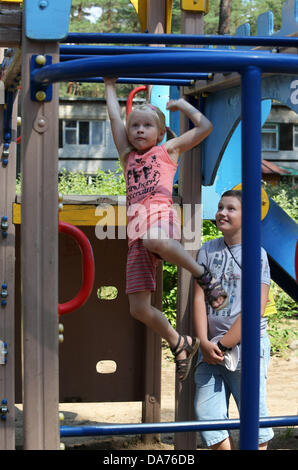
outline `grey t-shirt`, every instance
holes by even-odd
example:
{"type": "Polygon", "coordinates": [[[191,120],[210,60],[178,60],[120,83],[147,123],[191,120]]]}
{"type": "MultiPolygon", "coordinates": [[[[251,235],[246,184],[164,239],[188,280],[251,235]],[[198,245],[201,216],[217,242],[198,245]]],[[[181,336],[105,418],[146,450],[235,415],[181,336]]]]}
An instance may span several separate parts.
{"type": "MultiPolygon", "coordinates": [[[[233,257],[224,242],[224,238],[214,239],[204,244],[199,251],[197,259],[199,264],[205,264],[210,270],[214,278],[220,281],[222,286],[228,294],[229,302],[225,308],[215,312],[210,305],[206,303],[208,319],[208,332],[209,340],[217,336],[223,336],[230,328],[241,312],[241,269],[233,258],[234,257],[241,267],[241,244],[233,245],[229,247],[233,257]]],[[[270,286],[270,271],[266,251],[261,247],[261,282],[270,286]]],[[[265,334],[267,323],[266,318],[261,317],[261,336],[265,334]]]]}

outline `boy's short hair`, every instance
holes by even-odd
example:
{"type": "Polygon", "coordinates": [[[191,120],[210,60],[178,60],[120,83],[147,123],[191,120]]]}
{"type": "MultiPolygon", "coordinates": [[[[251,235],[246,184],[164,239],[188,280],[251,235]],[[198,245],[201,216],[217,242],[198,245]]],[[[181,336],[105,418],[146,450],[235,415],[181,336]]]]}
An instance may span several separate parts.
{"type": "Polygon", "coordinates": [[[242,201],[242,191],[240,190],[236,190],[232,189],[224,192],[221,196],[221,198],[224,197],[233,197],[237,198],[241,203],[242,201]]]}

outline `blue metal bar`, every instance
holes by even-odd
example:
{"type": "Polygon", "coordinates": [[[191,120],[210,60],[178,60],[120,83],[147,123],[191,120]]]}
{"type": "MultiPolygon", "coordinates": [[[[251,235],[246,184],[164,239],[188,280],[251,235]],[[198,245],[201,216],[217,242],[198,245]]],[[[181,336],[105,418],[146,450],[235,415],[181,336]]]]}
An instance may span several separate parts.
{"type": "MultiPolygon", "coordinates": [[[[240,425],[240,421],[237,418],[232,420],[193,421],[185,422],[172,422],[150,423],[115,424],[87,426],[69,426],[65,425],[60,427],[60,436],[63,437],[111,435],[123,435],[146,434],[177,432],[191,432],[207,430],[224,429],[239,429],[240,425]]],[[[286,417],[282,417],[260,418],[260,427],[265,427],[298,426],[298,416],[288,416],[286,417]]]]}
{"type": "MultiPolygon", "coordinates": [[[[125,78],[121,78],[117,79],[117,83],[122,84],[134,84],[153,85],[186,86],[191,86],[194,84],[194,80],[181,79],[161,78],[155,78],[139,77],[131,78],[127,77],[125,78]]],[[[77,82],[86,83],[104,83],[103,77],[92,77],[87,79],[76,79],[77,82]]]]}
{"type": "Polygon", "coordinates": [[[227,36],[205,35],[162,34],[150,34],[144,33],[124,34],[118,33],[114,34],[108,33],[71,33],[60,42],[66,43],[91,43],[96,44],[103,43],[126,44],[132,43],[137,44],[181,44],[204,45],[244,45],[267,46],[294,47],[298,47],[298,38],[294,37],[266,36],[267,37],[255,36],[227,36]]]}
{"type": "MultiPolygon", "coordinates": [[[[189,52],[197,52],[199,48],[188,47],[190,48],[178,47],[160,47],[156,46],[152,47],[148,46],[117,46],[95,45],[60,45],[60,54],[64,54],[66,55],[71,54],[94,55],[116,55],[137,54],[164,53],[171,52],[175,53],[179,52],[182,53],[189,52]]],[[[218,49],[202,48],[201,47],[200,52],[210,53],[214,52],[218,52],[218,49]]],[[[265,54],[267,55],[273,53],[272,51],[265,51],[261,50],[263,51],[258,51],[258,54],[265,54]]]]}
{"type": "Polygon", "coordinates": [[[258,67],[263,72],[293,73],[298,72],[298,60],[297,55],[281,54],[260,54],[256,52],[216,51],[200,53],[200,48],[198,52],[186,53],[171,53],[141,54],[99,57],[77,60],[45,66],[38,69],[33,70],[31,78],[33,82],[42,86],[46,86],[50,83],[68,80],[74,80],[78,78],[86,78],[94,76],[131,76],[138,73],[142,70],[142,74],[152,73],[153,69],[155,73],[168,72],[166,73],[184,71],[184,73],[189,72],[219,72],[243,71],[246,67],[253,66],[258,67]]]}
{"type": "MultiPolygon", "coordinates": [[[[207,80],[212,78],[213,74],[211,73],[197,73],[191,72],[185,73],[181,72],[171,73],[157,73],[151,72],[153,73],[142,74],[144,73],[134,73],[133,77],[154,78],[154,79],[158,78],[163,79],[173,79],[194,80],[207,80]]],[[[86,59],[92,57],[87,55],[60,55],[60,62],[64,62],[70,60],[86,59]]],[[[96,56],[99,57],[101,56],[96,56]]]]}
{"type": "Polygon", "coordinates": [[[242,73],[242,121],[241,125],[242,135],[242,257],[242,324],[241,347],[241,403],[240,414],[241,418],[240,435],[240,449],[258,450],[259,397],[260,355],[260,296],[261,240],[261,71],[256,67],[249,67],[242,73]]]}
{"type": "Polygon", "coordinates": [[[105,55],[110,55],[133,54],[138,53],[140,54],[162,52],[191,52],[195,51],[195,48],[167,47],[163,47],[137,46],[122,46],[90,45],[86,46],[80,45],[60,45],[60,54],[70,54],[105,55]]]}

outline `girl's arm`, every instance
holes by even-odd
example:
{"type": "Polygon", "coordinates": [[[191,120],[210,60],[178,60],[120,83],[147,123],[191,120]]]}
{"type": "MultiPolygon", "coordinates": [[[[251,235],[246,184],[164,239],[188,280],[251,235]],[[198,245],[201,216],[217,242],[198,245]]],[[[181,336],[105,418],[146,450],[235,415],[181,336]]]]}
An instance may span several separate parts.
{"type": "Polygon", "coordinates": [[[171,111],[181,111],[193,122],[194,128],[177,137],[170,140],[165,143],[166,148],[171,158],[175,162],[177,162],[179,155],[196,146],[209,135],[212,130],[212,125],[210,121],[197,109],[185,100],[181,98],[177,100],[170,100],[167,104],[167,109],[171,111]]]}
{"type": "Polygon", "coordinates": [[[200,347],[203,357],[203,361],[212,364],[216,364],[222,362],[224,359],[224,355],[221,351],[216,344],[211,343],[208,339],[208,327],[206,307],[205,300],[204,292],[202,288],[195,281],[194,290],[194,299],[193,310],[194,318],[193,318],[195,334],[200,340],[200,347]]]}
{"type": "MultiPolygon", "coordinates": [[[[236,320],[227,333],[224,335],[220,341],[223,345],[229,348],[232,348],[238,344],[241,340],[241,314],[236,320]]],[[[268,299],[269,289],[269,285],[261,283],[261,316],[263,316],[265,311],[266,305],[268,299]]]]}
{"type": "Polygon", "coordinates": [[[107,106],[108,113],[111,124],[112,133],[114,142],[116,147],[121,161],[121,156],[127,148],[129,144],[127,137],[126,130],[125,126],[121,117],[121,112],[117,97],[116,90],[116,85],[115,85],[117,78],[106,78],[104,77],[107,106]]]}

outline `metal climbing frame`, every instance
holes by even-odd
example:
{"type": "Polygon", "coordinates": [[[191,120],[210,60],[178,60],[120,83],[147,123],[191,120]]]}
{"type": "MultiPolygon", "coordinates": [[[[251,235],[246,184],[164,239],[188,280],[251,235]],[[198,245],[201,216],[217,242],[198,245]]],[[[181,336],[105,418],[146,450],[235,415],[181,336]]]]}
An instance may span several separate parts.
{"type": "MultiPolygon", "coordinates": [[[[261,203],[261,76],[263,72],[298,73],[298,59],[297,55],[277,54],[256,51],[248,52],[198,49],[190,52],[158,52],[142,54],[95,57],[32,68],[31,82],[35,89],[47,93],[52,83],[69,79],[86,78],[98,75],[105,76],[132,76],[141,70],[145,73],[176,73],[180,71],[200,73],[221,72],[239,72],[241,76],[242,112],[242,177],[243,199],[243,237],[242,316],[242,363],[240,429],[240,449],[258,449],[258,425],[286,425],[282,423],[298,424],[298,417],[292,417],[263,420],[259,420],[259,346],[260,338],[259,317],[260,295],[261,203]]],[[[201,429],[200,423],[161,423],[157,425],[111,425],[101,427],[102,433],[108,434],[153,432],[170,429],[175,432],[201,429]]],[[[136,37],[151,42],[172,43],[174,38],[165,36],[160,38],[137,35],[112,35],[108,38],[114,42],[126,42],[136,37]]],[[[86,430],[82,428],[72,431],[67,427],[61,427],[61,435],[84,435],[86,430]]],[[[208,424],[209,427],[237,427],[238,423],[230,421],[208,424]]],[[[82,42],[82,35],[70,35],[67,40],[82,42]]],[[[286,38],[286,45],[297,45],[297,38],[286,38]]],[[[274,38],[275,45],[281,44],[285,38],[274,38]]],[[[88,40],[95,42],[95,36],[89,35],[88,40]]],[[[176,36],[174,40],[183,43],[182,38],[176,36]]],[[[188,39],[184,43],[194,42],[195,38],[188,39]]],[[[89,427],[87,432],[92,434],[93,430],[89,427]]],[[[259,38],[250,38],[256,43],[259,38]]]]}

